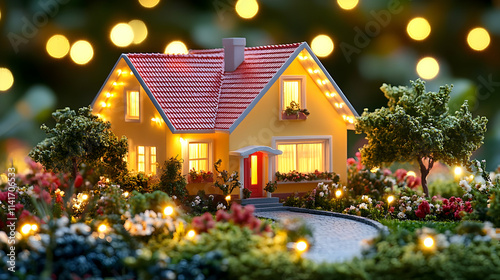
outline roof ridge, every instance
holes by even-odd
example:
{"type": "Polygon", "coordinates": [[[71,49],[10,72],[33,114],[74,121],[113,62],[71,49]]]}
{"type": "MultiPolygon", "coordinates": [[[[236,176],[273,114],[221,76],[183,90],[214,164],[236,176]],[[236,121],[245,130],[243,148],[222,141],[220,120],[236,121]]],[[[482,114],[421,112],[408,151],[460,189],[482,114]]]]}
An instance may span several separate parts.
{"type": "Polygon", "coordinates": [[[223,60],[222,66],[220,70],[221,77],[220,81],[220,85],[218,90],[216,107],[215,110],[215,114],[213,120],[213,128],[216,129],[217,121],[219,114],[219,112],[220,100],[222,92],[223,84],[225,78],[224,71],[225,73],[224,66],[224,62],[223,60]]]}

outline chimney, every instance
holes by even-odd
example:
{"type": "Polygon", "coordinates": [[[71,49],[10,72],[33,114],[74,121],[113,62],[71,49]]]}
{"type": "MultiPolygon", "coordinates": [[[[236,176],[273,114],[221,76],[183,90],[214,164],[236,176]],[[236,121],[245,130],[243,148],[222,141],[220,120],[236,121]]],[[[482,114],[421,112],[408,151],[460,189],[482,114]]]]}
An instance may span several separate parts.
{"type": "Polygon", "coordinates": [[[224,49],[224,63],[226,72],[230,72],[235,71],[240,64],[244,61],[244,50],[246,43],[246,38],[223,38],[222,41],[224,49]]]}

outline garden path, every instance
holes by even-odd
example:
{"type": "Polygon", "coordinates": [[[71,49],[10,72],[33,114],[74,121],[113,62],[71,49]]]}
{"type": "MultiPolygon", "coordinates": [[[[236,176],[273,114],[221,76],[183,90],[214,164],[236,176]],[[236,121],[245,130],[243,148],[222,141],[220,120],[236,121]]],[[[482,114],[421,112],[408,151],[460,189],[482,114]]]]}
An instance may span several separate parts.
{"type": "Polygon", "coordinates": [[[373,226],[354,220],[344,218],[306,213],[299,213],[283,210],[285,211],[259,212],[254,215],[275,220],[291,219],[298,218],[304,220],[313,232],[314,247],[313,245],[309,251],[304,254],[304,257],[317,262],[340,262],[361,256],[362,245],[361,241],[365,239],[370,239],[376,236],[379,230],[373,226]]]}

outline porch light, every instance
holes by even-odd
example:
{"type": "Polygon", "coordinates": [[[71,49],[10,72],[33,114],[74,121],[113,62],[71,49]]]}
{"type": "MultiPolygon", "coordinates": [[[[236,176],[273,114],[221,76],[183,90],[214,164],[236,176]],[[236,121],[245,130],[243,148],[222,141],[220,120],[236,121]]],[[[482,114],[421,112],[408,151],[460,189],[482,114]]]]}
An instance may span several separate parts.
{"type": "Polygon", "coordinates": [[[299,253],[301,253],[307,250],[308,246],[308,244],[304,241],[300,241],[296,243],[295,248],[299,253]]]}
{"type": "Polygon", "coordinates": [[[389,195],[391,196],[388,196],[387,200],[389,205],[390,204],[395,200],[393,199],[395,199],[393,195],[389,195]]]}
{"type": "Polygon", "coordinates": [[[172,206],[168,206],[164,208],[164,214],[167,216],[169,216],[173,214],[174,210],[172,206]]]}
{"type": "Polygon", "coordinates": [[[335,195],[338,199],[339,198],[342,196],[342,191],[341,190],[337,190],[335,193],[335,195]]]}

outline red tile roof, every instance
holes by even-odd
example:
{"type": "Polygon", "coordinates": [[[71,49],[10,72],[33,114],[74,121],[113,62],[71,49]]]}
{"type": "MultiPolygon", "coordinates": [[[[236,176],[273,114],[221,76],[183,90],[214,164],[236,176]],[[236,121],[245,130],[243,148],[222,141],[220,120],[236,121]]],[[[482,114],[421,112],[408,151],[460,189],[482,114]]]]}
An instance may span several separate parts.
{"type": "Polygon", "coordinates": [[[165,114],[176,130],[228,130],[230,127],[265,87],[301,43],[278,45],[245,48],[245,60],[234,72],[224,72],[224,49],[192,50],[186,55],[149,54],[151,53],[129,54],[125,55],[131,62],[165,114]]]}

